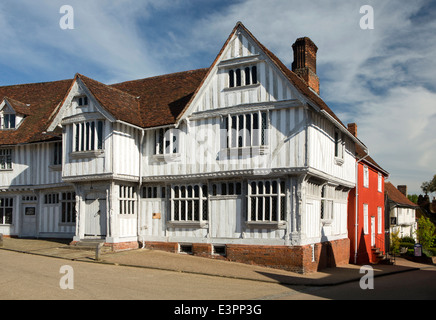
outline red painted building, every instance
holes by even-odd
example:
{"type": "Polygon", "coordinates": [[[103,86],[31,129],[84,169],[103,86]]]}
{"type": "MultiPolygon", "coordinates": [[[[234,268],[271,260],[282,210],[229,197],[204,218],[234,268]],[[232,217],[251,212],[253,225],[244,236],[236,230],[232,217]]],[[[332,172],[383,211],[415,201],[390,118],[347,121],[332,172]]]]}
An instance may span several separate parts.
{"type": "MultiPolygon", "coordinates": [[[[384,181],[388,176],[388,172],[381,168],[369,155],[364,153],[362,149],[356,145],[356,154],[357,180],[356,187],[350,191],[348,199],[348,236],[350,240],[350,263],[361,264],[377,263],[378,259],[379,253],[385,253],[385,212],[384,181]]],[[[348,125],[348,130],[357,137],[357,127],[354,123],[348,125]]]]}

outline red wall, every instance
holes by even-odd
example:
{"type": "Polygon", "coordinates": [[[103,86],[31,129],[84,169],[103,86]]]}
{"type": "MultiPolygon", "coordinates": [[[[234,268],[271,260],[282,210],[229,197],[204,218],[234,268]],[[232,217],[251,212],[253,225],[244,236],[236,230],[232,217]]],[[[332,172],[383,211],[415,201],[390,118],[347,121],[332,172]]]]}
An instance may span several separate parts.
{"type": "MultiPolygon", "coordinates": [[[[376,255],[372,249],[371,244],[371,216],[375,217],[375,248],[379,248],[383,253],[385,248],[384,239],[384,176],[382,175],[381,192],[378,191],[378,171],[373,168],[369,165],[367,165],[369,173],[369,181],[368,188],[363,186],[363,173],[366,163],[360,162],[358,165],[358,199],[357,254],[357,264],[377,263],[377,259],[376,255]],[[368,204],[368,233],[364,235],[364,213],[363,204],[368,204]],[[377,208],[382,207],[381,234],[378,233],[378,225],[377,208]]],[[[355,242],[356,238],[355,231],[356,218],[355,211],[356,188],[349,192],[348,205],[348,236],[350,240],[350,263],[355,263],[355,242]]]]}

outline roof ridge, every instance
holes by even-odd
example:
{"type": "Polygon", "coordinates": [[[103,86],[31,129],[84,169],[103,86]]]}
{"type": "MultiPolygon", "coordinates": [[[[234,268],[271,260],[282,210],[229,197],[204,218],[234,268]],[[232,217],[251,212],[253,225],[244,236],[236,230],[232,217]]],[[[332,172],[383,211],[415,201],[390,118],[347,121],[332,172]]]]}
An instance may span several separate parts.
{"type": "Polygon", "coordinates": [[[198,72],[203,71],[209,69],[207,68],[197,68],[199,69],[194,69],[183,71],[181,71],[170,73],[159,75],[143,78],[137,79],[114,83],[109,85],[110,86],[115,86],[117,85],[130,83],[140,81],[147,80],[151,80],[166,77],[173,76],[177,76],[181,74],[187,73],[198,72]]]}
{"type": "Polygon", "coordinates": [[[38,82],[26,83],[16,84],[10,85],[0,86],[0,88],[7,88],[25,86],[42,85],[56,83],[56,82],[60,82],[71,81],[75,79],[73,78],[71,79],[65,79],[50,81],[38,82]]]}

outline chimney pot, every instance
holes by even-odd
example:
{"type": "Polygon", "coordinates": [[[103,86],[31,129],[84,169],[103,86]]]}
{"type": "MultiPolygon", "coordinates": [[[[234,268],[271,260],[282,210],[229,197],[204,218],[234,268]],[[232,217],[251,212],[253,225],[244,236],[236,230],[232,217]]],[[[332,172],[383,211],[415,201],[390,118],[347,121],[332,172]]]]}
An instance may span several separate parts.
{"type": "Polygon", "coordinates": [[[293,50],[294,60],[292,64],[292,71],[301,77],[307,84],[312,89],[319,94],[319,79],[316,73],[316,54],[318,49],[311,39],[307,37],[301,37],[303,38],[298,38],[292,46],[293,50]]]}
{"type": "Polygon", "coordinates": [[[403,192],[403,195],[407,197],[407,185],[398,185],[397,188],[402,194],[403,192]]]}
{"type": "Polygon", "coordinates": [[[348,127],[348,131],[352,134],[353,134],[353,136],[357,137],[357,127],[356,123],[350,123],[346,126],[348,127]]]}

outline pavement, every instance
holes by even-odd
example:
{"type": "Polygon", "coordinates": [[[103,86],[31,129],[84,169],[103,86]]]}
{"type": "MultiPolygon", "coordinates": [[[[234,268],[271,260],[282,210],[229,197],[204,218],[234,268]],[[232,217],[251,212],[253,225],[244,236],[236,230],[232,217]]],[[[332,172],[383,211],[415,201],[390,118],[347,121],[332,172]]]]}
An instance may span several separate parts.
{"type": "MultiPolygon", "coordinates": [[[[68,245],[69,241],[57,240],[26,239],[14,238],[4,238],[3,243],[0,250],[8,250],[28,254],[40,255],[59,259],[108,264],[140,268],[154,269],[185,273],[197,274],[220,277],[277,283],[287,285],[324,286],[336,285],[360,280],[365,273],[360,273],[360,265],[349,264],[332,268],[328,268],[314,273],[302,274],[272,268],[195,256],[184,254],[172,253],[156,250],[140,249],[116,252],[102,250],[97,261],[95,250],[87,248],[77,248],[68,245]]],[[[429,268],[436,269],[436,265],[412,262],[403,258],[396,258],[395,265],[372,265],[375,277],[383,276],[397,273],[429,268]]]]}

